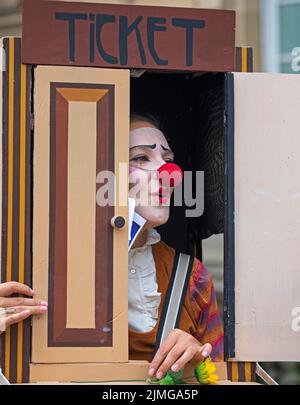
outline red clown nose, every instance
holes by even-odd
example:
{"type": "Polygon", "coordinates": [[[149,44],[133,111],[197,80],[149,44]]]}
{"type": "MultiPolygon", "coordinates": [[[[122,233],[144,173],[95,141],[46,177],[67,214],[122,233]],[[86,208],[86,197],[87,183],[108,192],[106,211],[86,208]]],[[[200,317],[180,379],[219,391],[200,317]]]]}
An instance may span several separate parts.
{"type": "Polygon", "coordinates": [[[183,174],[181,168],[177,165],[174,163],[165,163],[158,169],[159,177],[160,182],[165,185],[171,187],[175,187],[179,185],[182,181],[183,174]]]}

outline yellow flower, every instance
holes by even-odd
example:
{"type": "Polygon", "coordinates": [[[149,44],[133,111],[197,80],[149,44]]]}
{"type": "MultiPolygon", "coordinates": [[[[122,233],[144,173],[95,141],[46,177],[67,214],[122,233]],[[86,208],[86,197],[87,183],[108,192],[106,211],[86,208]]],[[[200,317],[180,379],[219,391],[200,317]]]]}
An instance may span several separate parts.
{"type": "Polygon", "coordinates": [[[210,357],[208,357],[197,365],[194,371],[195,372],[195,376],[199,383],[204,384],[217,384],[219,377],[215,374],[216,368],[215,364],[212,361],[210,357]]]}

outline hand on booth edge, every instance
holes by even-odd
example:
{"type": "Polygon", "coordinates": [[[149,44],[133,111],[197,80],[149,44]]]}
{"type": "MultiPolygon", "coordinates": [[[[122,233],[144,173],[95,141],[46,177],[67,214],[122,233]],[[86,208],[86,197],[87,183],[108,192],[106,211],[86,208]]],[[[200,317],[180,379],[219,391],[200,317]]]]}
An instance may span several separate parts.
{"type": "Polygon", "coordinates": [[[32,315],[38,315],[46,313],[48,308],[48,304],[46,301],[35,298],[33,298],[34,292],[30,287],[18,282],[12,281],[10,282],[0,283],[0,335],[8,327],[13,324],[21,321],[32,315]],[[27,296],[32,298],[19,297],[21,296],[11,297],[12,294],[19,294],[27,296]]]}
{"type": "Polygon", "coordinates": [[[148,374],[152,377],[155,373],[157,379],[162,379],[170,368],[174,372],[181,370],[189,361],[195,365],[210,355],[212,348],[211,344],[207,343],[203,345],[195,338],[191,335],[179,329],[174,329],[167,337],[156,353],[149,367],[148,374]]]}

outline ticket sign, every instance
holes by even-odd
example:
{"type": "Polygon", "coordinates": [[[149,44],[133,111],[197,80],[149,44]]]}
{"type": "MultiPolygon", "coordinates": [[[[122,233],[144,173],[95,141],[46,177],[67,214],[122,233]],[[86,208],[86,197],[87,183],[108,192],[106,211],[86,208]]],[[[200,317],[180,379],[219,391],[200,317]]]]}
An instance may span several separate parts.
{"type": "Polygon", "coordinates": [[[117,5],[109,4],[30,0],[25,0],[23,8],[22,63],[33,64],[62,65],[103,67],[122,67],[171,70],[212,71],[225,72],[234,70],[235,30],[235,11],[183,8],[117,5]]]}

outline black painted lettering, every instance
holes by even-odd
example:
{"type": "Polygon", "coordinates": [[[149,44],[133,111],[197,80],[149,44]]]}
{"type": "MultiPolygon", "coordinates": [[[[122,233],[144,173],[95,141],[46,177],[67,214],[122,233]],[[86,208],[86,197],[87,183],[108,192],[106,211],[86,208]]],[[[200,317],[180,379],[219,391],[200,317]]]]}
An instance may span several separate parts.
{"type": "Polygon", "coordinates": [[[205,20],[196,20],[180,18],[173,18],[172,21],[173,26],[185,28],[186,30],[186,65],[188,66],[192,66],[193,62],[193,30],[197,28],[202,30],[205,26],[205,20]]]}
{"type": "Polygon", "coordinates": [[[159,57],[155,48],[155,32],[158,31],[166,31],[166,18],[154,17],[148,17],[147,22],[147,34],[148,46],[150,53],[154,60],[157,65],[168,65],[168,60],[162,59],[159,57]]]}
{"type": "Polygon", "coordinates": [[[68,21],[69,23],[69,60],[73,62],[75,61],[75,21],[78,20],[87,20],[87,14],[79,13],[72,13],[56,12],[55,16],[57,20],[68,21]]]}
{"type": "Polygon", "coordinates": [[[95,59],[95,19],[95,14],[91,14],[89,15],[90,25],[90,34],[89,53],[89,59],[90,63],[93,63],[95,59]]]}
{"type": "Polygon", "coordinates": [[[118,59],[114,56],[107,53],[104,49],[101,39],[101,32],[104,25],[110,23],[115,23],[116,19],[117,18],[113,15],[97,14],[96,17],[96,40],[97,48],[99,52],[102,59],[106,62],[110,64],[118,64],[118,59]]]}
{"type": "Polygon", "coordinates": [[[128,16],[120,16],[119,21],[119,41],[120,63],[122,65],[127,65],[128,61],[128,36],[134,31],[135,31],[141,62],[144,66],[146,63],[146,58],[145,51],[143,45],[141,33],[139,29],[139,25],[143,18],[142,16],[138,16],[131,25],[128,25],[128,16]]]}

